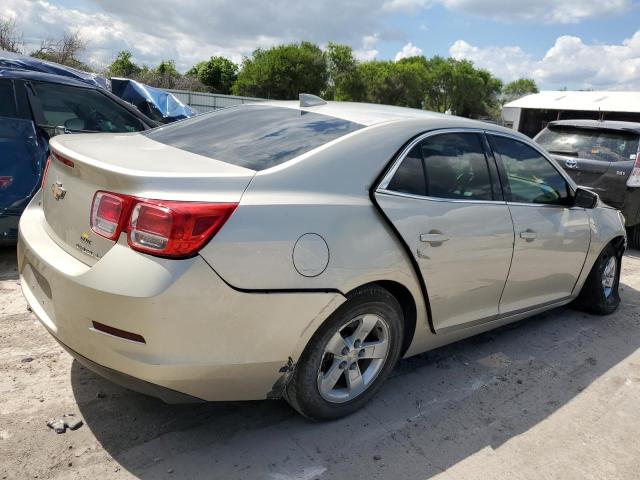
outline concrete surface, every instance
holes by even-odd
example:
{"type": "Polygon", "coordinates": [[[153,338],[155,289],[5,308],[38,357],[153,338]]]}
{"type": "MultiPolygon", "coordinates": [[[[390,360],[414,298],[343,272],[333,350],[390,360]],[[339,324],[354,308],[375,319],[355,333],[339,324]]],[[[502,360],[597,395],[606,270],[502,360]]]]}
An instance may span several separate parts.
{"type": "Polygon", "coordinates": [[[187,478],[299,480],[356,478],[427,479],[636,479],[640,477],[640,266],[639,252],[629,252],[624,259],[622,306],[616,314],[603,319],[563,308],[402,362],[381,392],[364,410],[344,420],[322,424],[308,423],[280,401],[174,406],[124,390],[92,374],[71,360],[28,312],[19,290],[13,249],[0,250],[0,478],[187,478]],[[80,414],[86,424],[78,430],[58,435],[44,425],[48,418],[66,413],[80,414]]]}

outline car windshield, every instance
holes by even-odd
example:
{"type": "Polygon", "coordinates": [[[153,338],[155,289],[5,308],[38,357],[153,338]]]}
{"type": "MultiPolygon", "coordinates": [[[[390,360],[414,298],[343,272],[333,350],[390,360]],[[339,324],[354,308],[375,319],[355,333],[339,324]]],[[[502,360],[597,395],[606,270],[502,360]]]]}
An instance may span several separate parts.
{"type": "Polygon", "coordinates": [[[592,129],[572,127],[562,127],[554,126],[546,129],[536,138],[536,142],[553,154],[572,156],[579,158],[591,159],[612,162],[635,160],[638,150],[639,136],[635,133],[600,129],[592,129]]]}
{"type": "Polygon", "coordinates": [[[280,164],[363,127],[362,125],[326,115],[289,108],[264,105],[241,105],[194,117],[145,132],[149,138],[170,146],[253,170],[263,170],[280,164]]]}

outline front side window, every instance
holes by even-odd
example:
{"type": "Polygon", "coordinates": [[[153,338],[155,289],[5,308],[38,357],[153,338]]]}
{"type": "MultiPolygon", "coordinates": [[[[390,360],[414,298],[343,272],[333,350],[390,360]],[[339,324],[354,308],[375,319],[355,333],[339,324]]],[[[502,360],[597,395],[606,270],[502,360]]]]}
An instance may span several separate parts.
{"type": "Polygon", "coordinates": [[[570,200],[570,190],[567,182],[551,163],[536,150],[522,142],[509,138],[497,136],[491,136],[492,147],[502,163],[506,176],[506,182],[510,191],[510,202],[558,205],[568,205],[570,200]]]}
{"type": "Polygon", "coordinates": [[[34,82],[33,86],[38,98],[47,127],[53,128],[63,126],[72,131],[104,132],[117,133],[142,131],[144,127],[140,120],[124,108],[102,93],[93,89],[56,84],[34,82]]]}
{"type": "Polygon", "coordinates": [[[635,160],[638,150],[640,136],[636,133],[601,129],[593,129],[564,126],[551,126],[546,129],[536,138],[536,142],[545,148],[549,153],[574,157],[612,162],[635,160]]]}

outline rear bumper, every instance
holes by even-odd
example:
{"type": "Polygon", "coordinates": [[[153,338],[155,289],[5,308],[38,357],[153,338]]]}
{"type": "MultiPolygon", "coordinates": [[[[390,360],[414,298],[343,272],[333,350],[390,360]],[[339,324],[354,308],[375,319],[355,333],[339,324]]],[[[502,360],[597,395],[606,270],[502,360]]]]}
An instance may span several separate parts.
{"type": "Polygon", "coordinates": [[[21,284],[25,298],[40,321],[55,338],[84,362],[90,362],[103,376],[114,376],[109,372],[117,372],[129,385],[132,378],[142,381],[144,392],[164,398],[164,394],[153,393],[160,387],[203,400],[243,400],[260,399],[274,396],[273,388],[283,374],[280,370],[291,358],[295,361],[317,327],[345,299],[337,293],[242,293],[231,288],[199,257],[179,261],[156,258],[135,252],[123,244],[117,244],[92,267],[84,264],[58,246],[45,231],[43,213],[36,198],[24,213],[20,223],[18,257],[21,284]],[[145,343],[125,339],[95,330],[93,321],[143,336],[145,343]]]}

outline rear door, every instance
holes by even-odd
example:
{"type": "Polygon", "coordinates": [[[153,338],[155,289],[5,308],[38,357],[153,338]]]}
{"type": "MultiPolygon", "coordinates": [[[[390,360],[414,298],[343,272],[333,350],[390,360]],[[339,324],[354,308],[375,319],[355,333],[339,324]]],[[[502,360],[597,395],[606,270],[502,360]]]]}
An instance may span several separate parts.
{"type": "Polygon", "coordinates": [[[539,151],[517,139],[505,136],[489,135],[491,146],[497,158],[509,210],[513,220],[515,235],[513,258],[508,278],[500,304],[500,314],[508,314],[562,300],[570,296],[583,267],[590,242],[590,229],[589,218],[584,208],[572,207],[572,192],[568,183],[552,163],[539,151]]]}
{"type": "Polygon", "coordinates": [[[439,332],[456,329],[491,320],[498,314],[499,301],[507,278],[512,255],[514,233],[509,210],[503,199],[494,162],[485,155],[483,132],[454,132],[430,133],[412,143],[382,182],[376,193],[376,199],[385,214],[401,235],[422,275],[428,292],[434,329],[439,332]]]}

